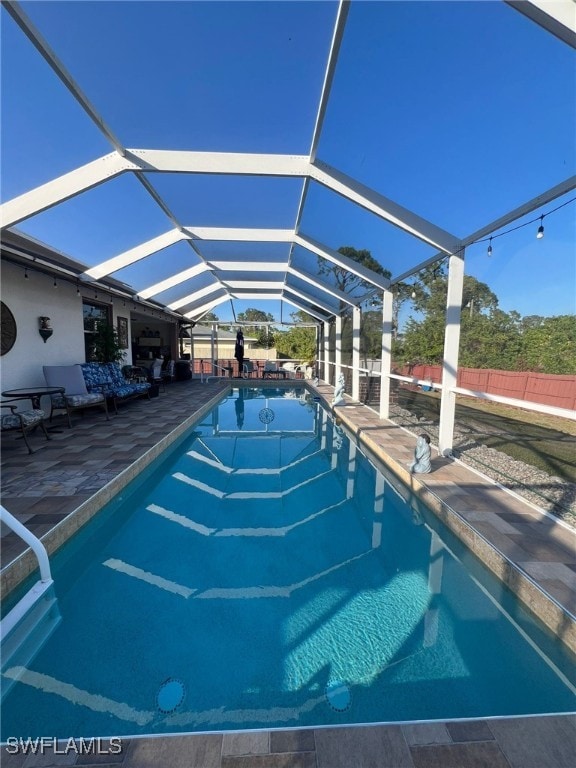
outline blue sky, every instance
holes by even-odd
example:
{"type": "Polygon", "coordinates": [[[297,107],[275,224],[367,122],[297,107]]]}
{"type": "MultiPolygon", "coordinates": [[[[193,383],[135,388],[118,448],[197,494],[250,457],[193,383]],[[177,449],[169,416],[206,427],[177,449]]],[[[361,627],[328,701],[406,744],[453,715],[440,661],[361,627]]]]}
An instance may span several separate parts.
{"type": "MultiPolygon", "coordinates": [[[[466,235],[569,177],[576,167],[576,92],[574,51],[502,2],[366,2],[352,0],[317,157],[459,237],[466,235]]],[[[21,5],[120,141],[127,147],[306,154],[309,150],[337,8],[335,2],[197,2],[121,2],[44,1],[21,5]]],[[[110,147],[3,9],[1,18],[2,200],[6,200],[111,151],[110,147]]],[[[469,247],[466,258],[466,272],[489,284],[505,311],[549,315],[576,312],[575,202],[545,217],[546,237],[536,241],[537,222],[493,241],[493,257],[486,257],[486,242],[469,247]]],[[[136,179],[126,174],[19,224],[18,228],[92,266],[172,227],[136,179]]],[[[299,180],[152,174],[148,177],[184,226],[293,227],[302,184],[299,180]]],[[[334,249],[344,244],[366,249],[395,275],[435,254],[429,247],[318,185],[311,184],[300,230],[334,249]]],[[[192,250],[182,243],[113,275],[140,289],[191,263],[192,250]]],[[[206,256],[235,253],[258,258],[284,258],[284,247],[209,244],[206,256]]],[[[297,247],[293,262],[314,273],[315,257],[297,247]]],[[[550,211],[574,196],[572,192],[524,218],[528,220],[550,211]]],[[[259,307],[279,317],[279,302],[263,302],[259,307]]],[[[214,310],[223,320],[232,317],[229,303],[214,310]]],[[[237,313],[257,302],[234,302],[237,313]]],[[[178,292],[158,298],[173,300],[178,292]]]]}

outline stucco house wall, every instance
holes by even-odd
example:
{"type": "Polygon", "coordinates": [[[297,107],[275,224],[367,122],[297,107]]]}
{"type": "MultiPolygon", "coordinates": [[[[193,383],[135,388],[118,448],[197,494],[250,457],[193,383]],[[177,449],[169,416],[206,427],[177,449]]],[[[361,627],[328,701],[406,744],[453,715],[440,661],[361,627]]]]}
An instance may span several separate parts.
{"type": "MultiPolygon", "coordinates": [[[[53,277],[30,270],[26,279],[22,268],[7,262],[2,261],[2,299],[14,316],[17,327],[16,341],[11,350],[0,358],[0,391],[27,386],[45,386],[42,365],[64,365],[85,362],[82,304],[82,295],[78,295],[75,284],[56,279],[56,287],[53,277]],[[38,332],[40,316],[49,316],[54,333],[45,343],[38,332]]],[[[117,314],[128,317],[130,338],[130,313],[120,308],[113,307],[115,325],[117,314]]],[[[29,401],[22,401],[21,408],[30,407],[29,401]]],[[[126,349],[126,362],[130,362],[130,350],[126,349]]]]}

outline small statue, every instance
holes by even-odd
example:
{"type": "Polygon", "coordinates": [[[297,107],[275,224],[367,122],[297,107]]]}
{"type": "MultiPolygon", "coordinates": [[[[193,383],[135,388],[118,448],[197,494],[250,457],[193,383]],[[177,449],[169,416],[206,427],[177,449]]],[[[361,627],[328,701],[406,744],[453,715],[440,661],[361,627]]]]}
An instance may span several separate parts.
{"type": "Polygon", "coordinates": [[[332,405],[338,405],[344,402],[345,381],[344,374],[340,372],[333,396],[332,405]]]}

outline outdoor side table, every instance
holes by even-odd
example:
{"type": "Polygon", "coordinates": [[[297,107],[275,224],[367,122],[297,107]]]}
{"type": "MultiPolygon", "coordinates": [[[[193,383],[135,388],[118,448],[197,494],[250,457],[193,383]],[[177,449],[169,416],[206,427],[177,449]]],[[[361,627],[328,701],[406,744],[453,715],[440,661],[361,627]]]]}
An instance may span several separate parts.
{"type": "MultiPolygon", "coordinates": [[[[43,395],[62,394],[66,391],[64,387],[41,387],[36,387],[24,388],[2,391],[1,396],[15,400],[24,400],[29,399],[32,405],[32,409],[37,410],[41,410],[40,401],[43,395]]],[[[50,427],[46,426],[47,431],[59,434],[60,430],[55,427],[50,427]]]]}
{"type": "Polygon", "coordinates": [[[64,394],[65,388],[63,387],[32,387],[28,388],[22,388],[4,391],[0,394],[4,397],[17,400],[29,399],[32,404],[32,408],[36,410],[41,408],[40,403],[41,397],[45,395],[60,394],[64,394]]]}

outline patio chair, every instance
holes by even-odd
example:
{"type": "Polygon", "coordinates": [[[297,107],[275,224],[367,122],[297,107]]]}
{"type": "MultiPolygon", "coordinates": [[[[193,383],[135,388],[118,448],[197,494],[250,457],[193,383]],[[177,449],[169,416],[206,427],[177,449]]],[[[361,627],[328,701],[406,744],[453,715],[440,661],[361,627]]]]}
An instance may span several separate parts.
{"type": "Polygon", "coordinates": [[[44,422],[45,415],[43,411],[39,409],[35,409],[22,411],[17,411],[17,406],[12,404],[14,402],[20,402],[7,400],[0,403],[2,410],[0,417],[1,432],[17,430],[21,433],[29,454],[34,453],[28,441],[27,434],[40,426],[47,440],[51,439],[46,429],[44,422]],[[4,412],[5,410],[10,412],[11,413],[4,412]]]}
{"type": "Polygon", "coordinates": [[[165,391],[165,380],[163,376],[162,367],[162,359],[156,359],[152,364],[149,369],[148,376],[148,380],[151,385],[161,386],[163,391],[165,391]]]}
{"type": "Polygon", "coordinates": [[[254,367],[254,365],[252,361],[248,359],[244,359],[243,364],[243,378],[250,378],[251,376],[258,375],[258,369],[254,367]]]}
{"type": "Polygon", "coordinates": [[[72,427],[71,412],[97,406],[104,408],[107,420],[109,420],[106,398],[103,393],[89,393],[87,389],[81,366],[80,364],[63,366],[43,366],[44,377],[48,386],[64,387],[64,394],[51,395],[51,401],[50,422],[55,410],[65,410],[67,415],[69,429],[72,427]]]}
{"type": "Polygon", "coordinates": [[[263,378],[266,378],[268,374],[277,373],[278,369],[277,365],[274,361],[266,360],[264,364],[263,374],[263,378]]]}
{"type": "Polygon", "coordinates": [[[164,384],[172,382],[174,378],[175,362],[174,360],[169,360],[167,365],[165,369],[161,371],[162,381],[163,379],[164,384]]]}
{"type": "Polygon", "coordinates": [[[263,379],[268,378],[286,378],[287,372],[283,368],[279,368],[277,364],[273,361],[269,360],[265,362],[262,377],[263,379]]]}

